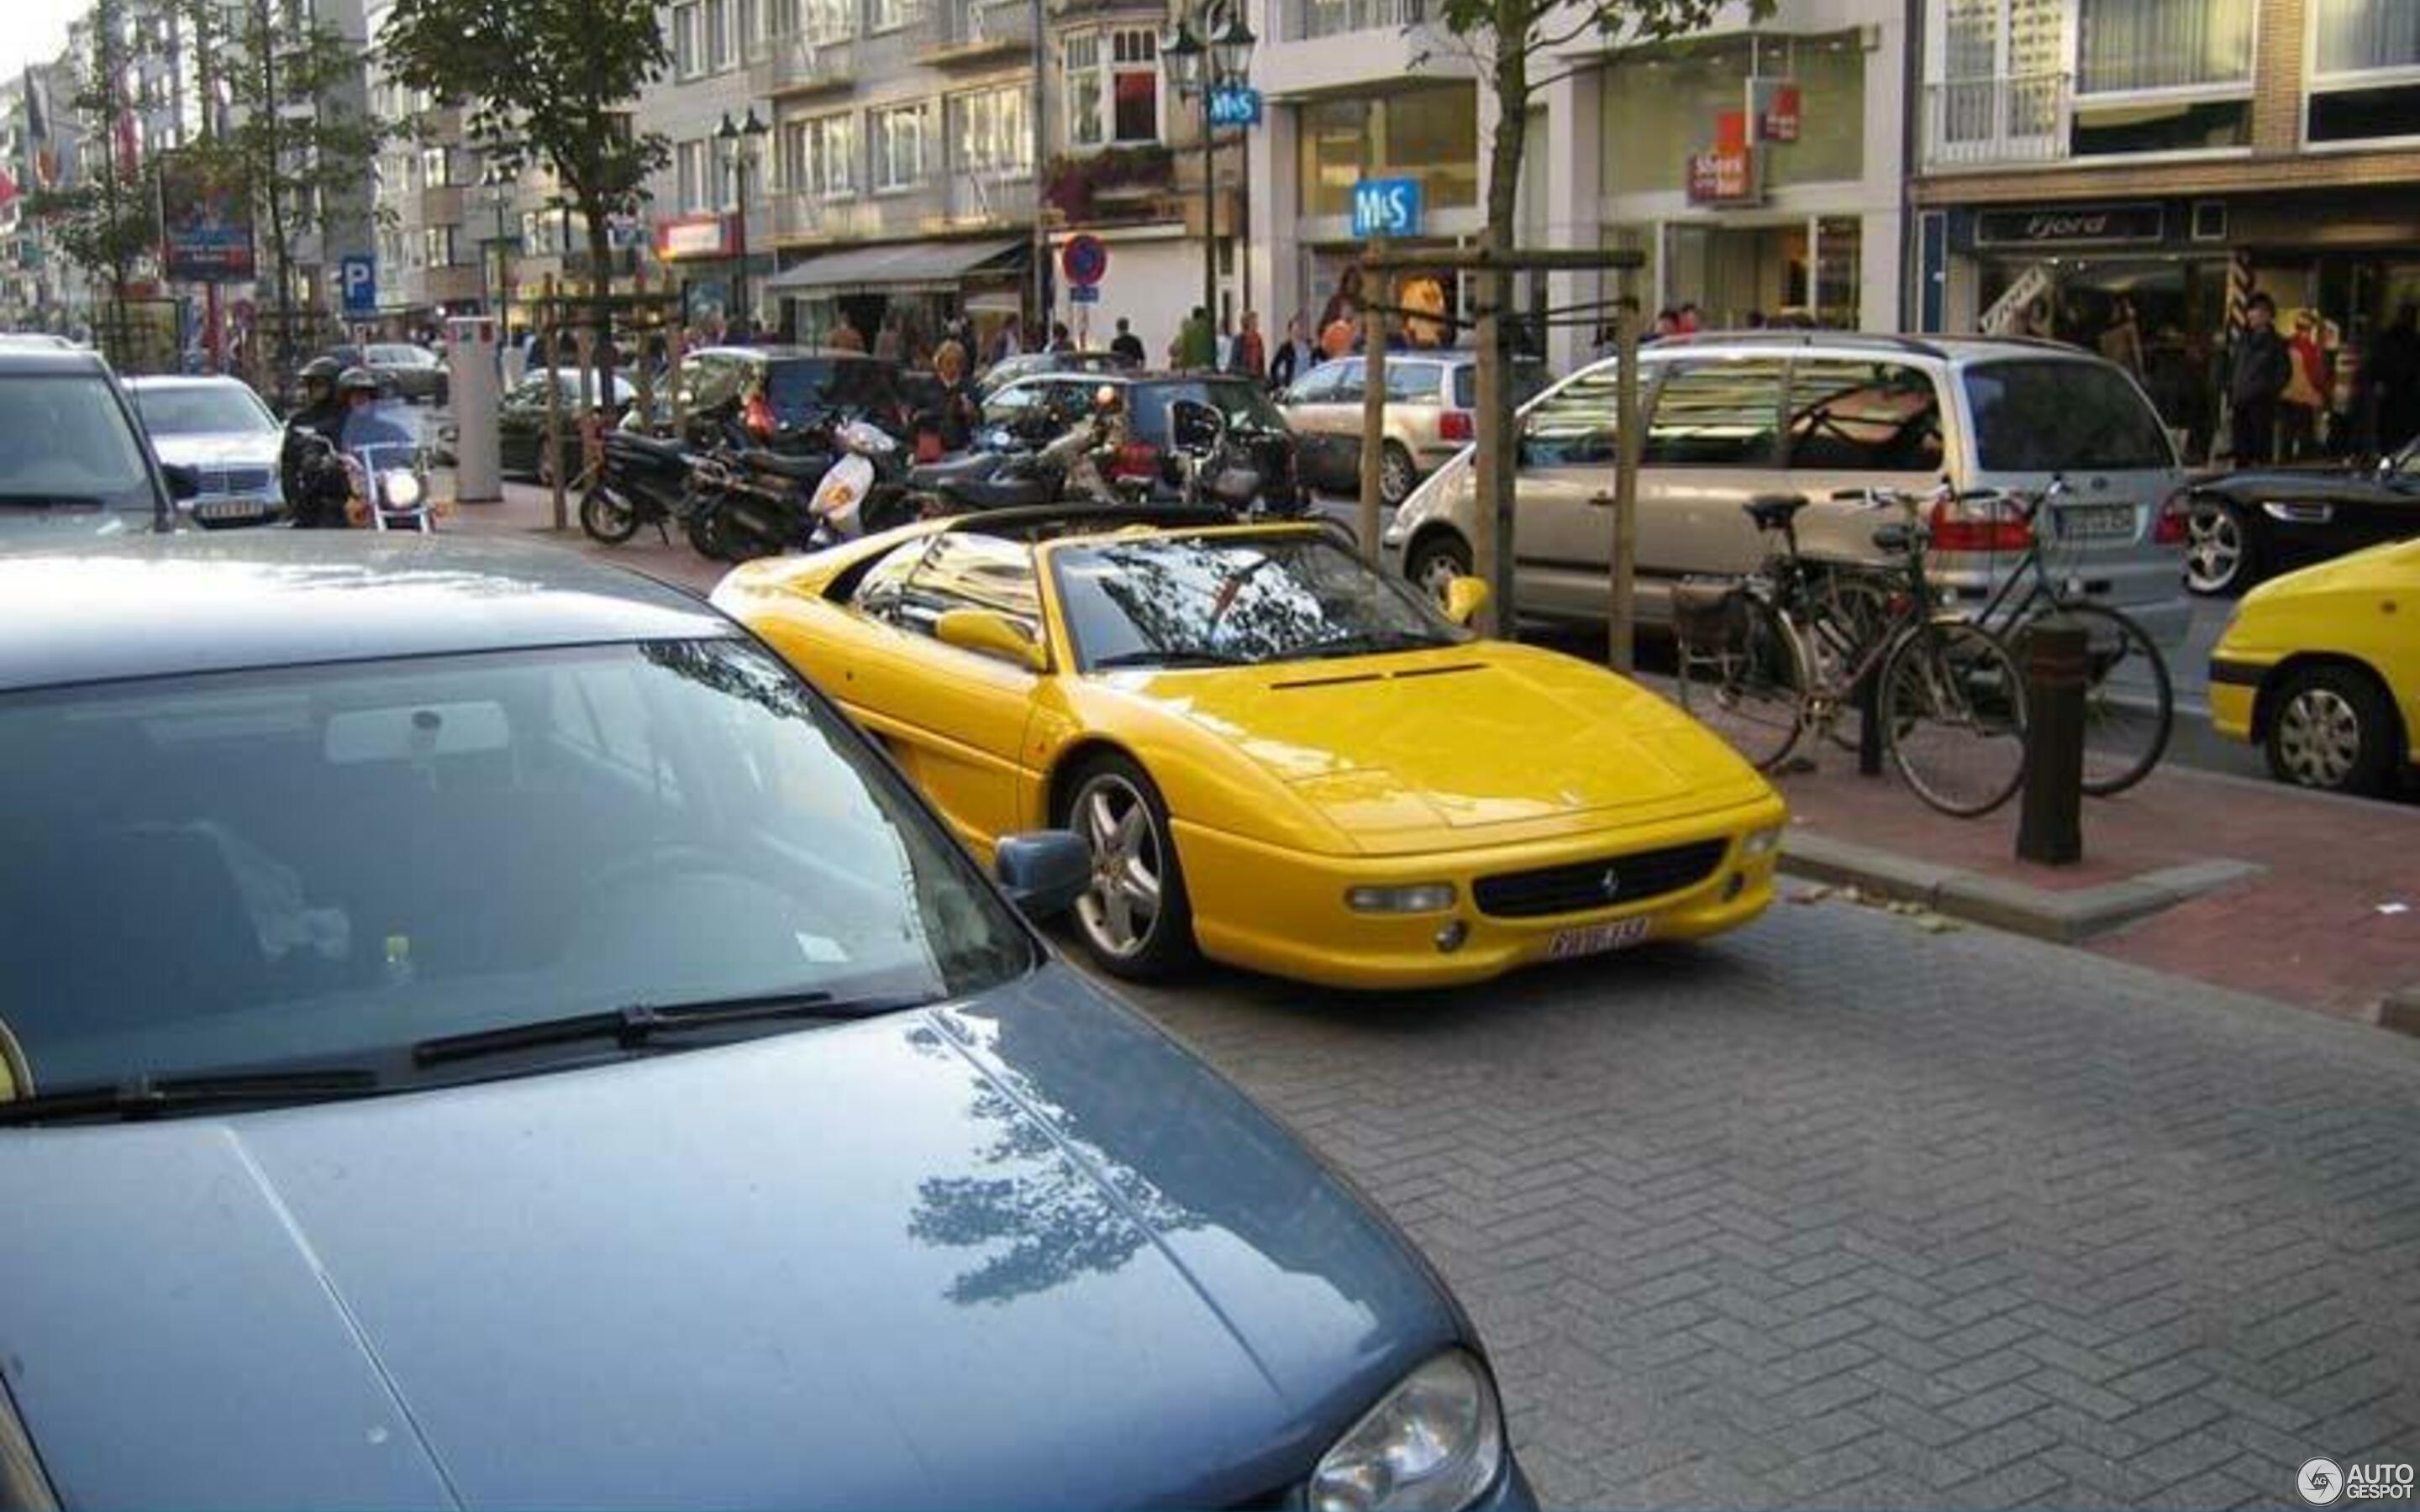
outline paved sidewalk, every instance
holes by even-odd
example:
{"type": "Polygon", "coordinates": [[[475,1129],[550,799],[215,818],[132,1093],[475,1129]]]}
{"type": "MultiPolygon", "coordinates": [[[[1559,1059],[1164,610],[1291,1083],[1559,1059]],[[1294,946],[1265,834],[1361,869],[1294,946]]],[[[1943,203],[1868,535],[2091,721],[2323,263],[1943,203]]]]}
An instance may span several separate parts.
{"type": "Polygon", "coordinates": [[[703,594],[709,591],[730,568],[728,564],[709,561],[695,553],[676,528],[666,542],[651,528],[642,530],[632,540],[619,547],[604,547],[587,537],[577,523],[577,499],[566,499],[569,528],[561,533],[553,531],[551,491],[533,486],[506,481],[502,502],[456,504],[454,517],[441,528],[476,534],[504,534],[550,542],[581,550],[601,561],[615,562],[703,594]]]}
{"type": "Polygon", "coordinates": [[[1825,750],[1819,770],[1787,776],[1779,785],[1792,806],[1792,871],[1925,903],[1947,914],[2077,944],[2102,954],[2346,1017],[2377,1021],[2383,1000],[2420,985],[2420,811],[2407,806],[2330,797],[2269,782],[2165,767],[2119,798],[2085,801],[2083,862],[2055,869],[2015,860],[2018,803],[1982,820],[1958,821],[1934,813],[1892,777],[1859,778],[1853,755],[1825,750]]]}

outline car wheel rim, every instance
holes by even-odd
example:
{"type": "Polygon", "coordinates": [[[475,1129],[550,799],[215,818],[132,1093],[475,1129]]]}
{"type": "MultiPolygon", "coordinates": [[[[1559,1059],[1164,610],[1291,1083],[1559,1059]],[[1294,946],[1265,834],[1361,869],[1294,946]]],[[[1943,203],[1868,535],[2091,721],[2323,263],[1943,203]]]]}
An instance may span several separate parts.
{"type": "Polygon", "coordinates": [[[2221,508],[2196,508],[2189,515],[2187,558],[2190,586],[2204,592],[2225,588],[2237,575],[2242,557],[2242,529],[2230,511],[2221,508]]]}
{"type": "Polygon", "coordinates": [[[1449,553],[1437,552],[1424,560],[1419,575],[1419,584],[1437,603],[1444,604],[1450,582],[1464,574],[1460,565],[1449,553]]]}
{"type": "Polygon", "coordinates": [[[1381,471],[1381,497],[1389,505],[1400,504],[1411,490],[1410,463],[1408,457],[1399,451],[1389,448],[1383,453],[1381,471]]]}
{"type": "Polygon", "coordinates": [[[2341,786],[2358,764],[2363,740],[2359,717],[2349,702],[2330,688],[2308,688],[2290,700],[2279,716],[2278,743],[2284,764],[2295,780],[2304,785],[2330,788],[2341,786]]]}
{"type": "Polygon", "coordinates": [[[1160,840],[1142,795],[1122,778],[1105,776],[1085,786],[1076,806],[1080,829],[1091,843],[1094,858],[1092,888],[1078,903],[1078,918],[1090,940],[1104,952],[1124,960],[1147,949],[1161,915],[1163,865],[1160,840]]]}

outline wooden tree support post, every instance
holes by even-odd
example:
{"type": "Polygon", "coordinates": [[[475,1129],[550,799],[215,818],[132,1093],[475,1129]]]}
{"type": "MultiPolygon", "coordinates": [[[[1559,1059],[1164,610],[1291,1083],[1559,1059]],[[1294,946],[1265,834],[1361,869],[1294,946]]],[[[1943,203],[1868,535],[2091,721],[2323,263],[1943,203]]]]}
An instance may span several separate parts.
{"type": "MultiPolygon", "coordinates": [[[[539,334],[546,374],[545,405],[544,455],[560,459],[563,438],[563,424],[559,365],[558,320],[560,314],[555,280],[551,273],[545,280],[543,301],[535,322],[539,334]]],[[[558,477],[552,502],[554,528],[561,531],[566,527],[566,513],[558,477]]],[[[559,466],[549,471],[559,473],[559,466]]]]}
{"type": "MultiPolygon", "coordinates": [[[[1363,404],[1359,461],[1358,536],[1365,556],[1373,568],[1380,563],[1386,382],[1385,373],[1387,317],[1379,302],[1372,299],[1367,282],[1362,289],[1363,404]]],[[[1383,256],[1386,243],[1382,238],[1373,242],[1373,253],[1383,256]]]]}

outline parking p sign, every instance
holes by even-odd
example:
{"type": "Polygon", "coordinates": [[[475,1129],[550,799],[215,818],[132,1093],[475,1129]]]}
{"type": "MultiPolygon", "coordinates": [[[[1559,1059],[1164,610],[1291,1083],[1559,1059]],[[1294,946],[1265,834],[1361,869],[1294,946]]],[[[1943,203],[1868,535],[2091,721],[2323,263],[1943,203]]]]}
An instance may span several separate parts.
{"type": "Polygon", "coordinates": [[[1407,238],[1419,236],[1421,227],[1422,195],[1420,180],[1409,177],[1357,180],[1353,193],[1351,231],[1356,239],[1407,238]]]}
{"type": "Polygon", "coordinates": [[[340,260],[340,274],[343,310],[347,316],[370,316],[376,313],[378,304],[374,257],[369,255],[349,255],[340,260]]]}

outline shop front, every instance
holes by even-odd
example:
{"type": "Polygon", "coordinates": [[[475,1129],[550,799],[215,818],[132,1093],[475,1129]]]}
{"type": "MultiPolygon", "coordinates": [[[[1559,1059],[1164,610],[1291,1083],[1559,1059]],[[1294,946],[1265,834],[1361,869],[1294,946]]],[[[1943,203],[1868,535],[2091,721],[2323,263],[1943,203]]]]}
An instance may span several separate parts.
{"type": "Polygon", "coordinates": [[[811,345],[828,344],[845,320],[871,349],[888,323],[896,327],[903,359],[923,362],[954,323],[966,321],[975,340],[977,363],[998,332],[1030,306],[1031,248],[1025,239],[980,239],[864,245],[795,259],[767,282],[766,296],[778,309],[781,338],[811,345]]]}
{"type": "Polygon", "coordinates": [[[2045,338],[2101,352],[2134,371],[2193,463],[2224,452],[2222,402],[2228,342],[2253,292],[2266,293],[2277,307],[2279,333],[2295,347],[2294,416],[2280,437],[2287,458],[2366,454],[2380,444],[2363,362],[2406,305],[2420,303],[2420,190],[2173,198],[2151,196],[2071,203],[1947,208],[1919,234],[1927,270],[1945,293],[1928,306],[1937,317],[1930,328],[2045,338]]]}

